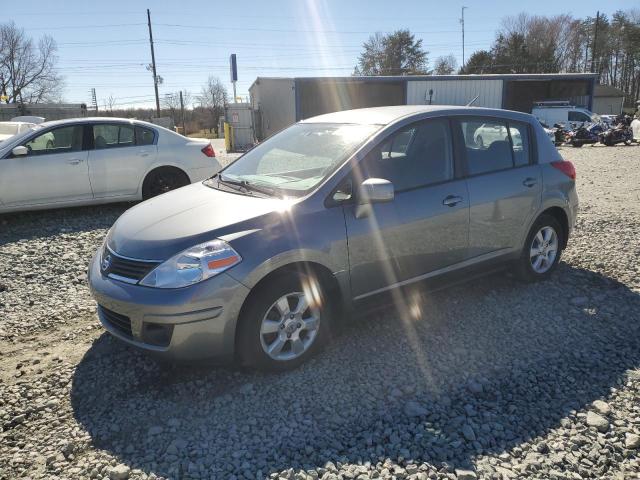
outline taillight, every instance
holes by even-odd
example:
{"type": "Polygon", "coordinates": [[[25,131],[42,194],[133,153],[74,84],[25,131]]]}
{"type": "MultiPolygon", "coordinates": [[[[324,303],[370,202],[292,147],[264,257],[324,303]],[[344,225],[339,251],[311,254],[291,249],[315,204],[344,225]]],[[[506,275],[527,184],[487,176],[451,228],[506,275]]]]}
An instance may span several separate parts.
{"type": "Polygon", "coordinates": [[[215,152],[211,144],[207,144],[201,151],[208,157],[215,157],[215,152]]]}
{"type": "Polygon", "coordinates": [[[576,178],[576,171],[574,165],[569,161],[561,160],[563,161],[557,161],[551,162],[551,165],[569,177],[573,180],[577,179],[576,178]]]}

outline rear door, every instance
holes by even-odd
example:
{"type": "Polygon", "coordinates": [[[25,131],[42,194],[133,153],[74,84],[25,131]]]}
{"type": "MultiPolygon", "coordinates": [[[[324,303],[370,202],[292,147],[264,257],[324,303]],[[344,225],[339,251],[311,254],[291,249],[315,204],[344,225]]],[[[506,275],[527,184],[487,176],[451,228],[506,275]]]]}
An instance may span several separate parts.
{"type": "Polygon", "coordinates": [[[80,124],[57,127],[36,133],[22,144],[28,148],[28,154],[23,156],[14,156],[10,153],[0,161],[0,195],[5,206],[42,205],[91,199],[92,193],[88,175],[86,142],[84,142],[84,126],[80,124]]]}
{"type": "Polygon", "coordinates": [[[463,261],[467,256],[468,226],[468,197],[466,183],[454,168],[454,151],[449,120],[445,119],[431,119],[402,128],[376,148],[353,170],[352,181],[357,184],[368,178],[383,178],[393,183],[396,197],[391,202],[373,204],[369,215],[357,219],[354,204],[348,204],[344,208],[347,231],[352,293],[358,298],[401,282],[406,282],[438,269],[463,261]]]}
{"type": "Polygon", "coordinates": [[[527,123],[483,118],[463,118],[458,121],[464,141],[465,162],[470,205],[469,250],[470,257],[493,253],[506,253],[511,249],[520,248],[519,243],[525,229],[538,209],[541,201],[542,176],[539,165],[534,164],[532,150],[532,130],[527,123]],[[497,138],[491,142],[476,142],[476,131],[487,126],[503,129],[507,134],[507,138],[497,138]]]}
{"type": "Polygon", "coordinates": [[[91,126],[91,139],[93,147],[89,154],[89,174],[95,198],[99,198],[136,195],[144,175],[155,160],[157,153],[155,142],[155,133],[150,129],[125,123],[96,123],[91,126]]]}

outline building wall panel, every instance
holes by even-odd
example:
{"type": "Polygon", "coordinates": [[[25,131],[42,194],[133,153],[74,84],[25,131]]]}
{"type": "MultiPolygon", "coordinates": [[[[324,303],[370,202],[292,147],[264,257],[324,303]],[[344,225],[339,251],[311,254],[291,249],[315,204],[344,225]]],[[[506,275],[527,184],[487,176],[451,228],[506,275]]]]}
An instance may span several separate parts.
{"type": "Polygon", "coordinates": [[[429,104],[429,91],[434,90],[431,99],[431,104],[438,105],[467,105],[476,95],[480,95],[472,106],[492,108],[502,108],[502,102],[503,80],[421,80],[408,80],[407,91],[407,104],[413,105],[429,104]]]}

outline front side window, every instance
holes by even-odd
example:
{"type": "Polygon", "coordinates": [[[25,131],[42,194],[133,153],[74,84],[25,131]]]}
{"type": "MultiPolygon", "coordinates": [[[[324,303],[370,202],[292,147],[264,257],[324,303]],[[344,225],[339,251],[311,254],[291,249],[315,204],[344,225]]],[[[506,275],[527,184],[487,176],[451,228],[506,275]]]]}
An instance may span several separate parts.
{"type": "MultiPolygon", "coordinates": [[[[265,188],[291,196],[300,196],[312,190],[326,178],[337,168],[370,136],[381,127],[376,125],[342,124],[310,124],[303,123],[294,125],[275,135],[248,152],[221,172],[220,179],[265,188]]],[[[216,186],[214,179],[206,185],[216,186]]]]}
{"type": "Polygon", "coordinates": [[[481,120],[465,120],[460,122],[466,148],[467,167],[469,175],[473,175],[506,169],[513,167],[512,149],[506,122],[498,120],[485,121],[481,120]]]}
{"type": "Polygon", "coordinates": [[[570,111],[568,114],[568,120],[571,122],[587,122],[591,121],[591,117],[590,117],[584,113],[577,111],[570,111]]]}
{"type": "Polygon", "coordinates": [[[395,190],[400,191],[450,180],[453,178],[453,161],[451,137],[449,131],[449,124],[447,120],[434,119],[409,126],[402,129],[373,149],[361,163],[356,170],[357,179],[380,178],[390,181],[394,186],[395,190]]]}
{"type": "Polygon", "coordinates": [[[94,145],[95,149],[105,149],[109,148],[133,146],[135,144],[134,127],[129,125],[103,124],[93,125],[93,131],[94,145]]]}
{"type": "Polygon", "coordinates": [[[82,150],[83,129],[83,125],[75,125],[56,128],[43,133],[37,136],[25,143],[30,155],[65,153],[82,150]]]}

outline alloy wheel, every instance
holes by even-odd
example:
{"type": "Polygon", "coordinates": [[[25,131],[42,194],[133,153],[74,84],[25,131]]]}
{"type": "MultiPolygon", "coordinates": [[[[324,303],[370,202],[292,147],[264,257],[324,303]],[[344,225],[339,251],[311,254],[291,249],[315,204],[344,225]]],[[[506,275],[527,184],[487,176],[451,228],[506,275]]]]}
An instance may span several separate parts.
{"type": "Polygon", "coordinates": [[[559,246],[558,237],[555,229],[550,226],[543,226],[536,234],[533,238],[530,250],[530,260],[532,269],[539,274],[545,274],[553,265],[557,255],[559,246]]]}
{"type": "Polygon", "coordinates": [[[311,347],[318,333],[320,322],[320,311],[310,306],[306,295],[302,292],[291,292],[279,298],[267,311],[262,320],[260,330],[260,339],[262,347],[265,353],[274,360],[283,361],[292,360],[302,355],[311,347]]]}

